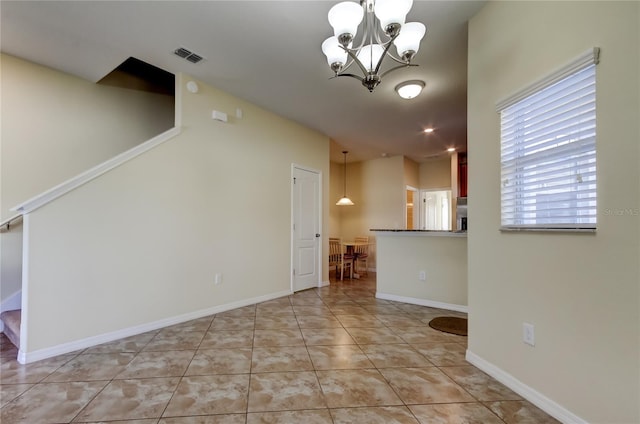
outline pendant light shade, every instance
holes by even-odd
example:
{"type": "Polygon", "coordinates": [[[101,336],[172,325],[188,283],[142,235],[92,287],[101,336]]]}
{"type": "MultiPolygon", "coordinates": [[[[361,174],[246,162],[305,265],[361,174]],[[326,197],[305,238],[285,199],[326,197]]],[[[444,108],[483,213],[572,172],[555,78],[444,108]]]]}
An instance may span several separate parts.
{"type": "Polygon", "coordinates": [[[342,197],[336,204],[336,205],[341,206],[351,206],[355,204],[347,197],[342,197]]]}
{"type": "Polygon", "coordinates": [[[351,206],[355,204],[347,197],[346,190],[346,156],[348,152],[349,151],[343,151],[344,159],[344,179],[343,177],[344,185],[344,194],[342,198],[337,201],[336,205],[341,206],[351,206]]]}

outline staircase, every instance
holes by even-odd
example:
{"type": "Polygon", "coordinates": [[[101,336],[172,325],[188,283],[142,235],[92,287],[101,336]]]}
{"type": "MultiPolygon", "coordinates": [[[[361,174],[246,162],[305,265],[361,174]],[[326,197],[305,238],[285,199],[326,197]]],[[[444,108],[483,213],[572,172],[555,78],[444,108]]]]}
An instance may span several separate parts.
{"type": "Polygon", "coordinates": [[[7,338],[18,348],[20,347],[20,332],[21,314],[21,310],[13,310],[0,313],[0,319],[4,324],[4,333],[7,338]]]}

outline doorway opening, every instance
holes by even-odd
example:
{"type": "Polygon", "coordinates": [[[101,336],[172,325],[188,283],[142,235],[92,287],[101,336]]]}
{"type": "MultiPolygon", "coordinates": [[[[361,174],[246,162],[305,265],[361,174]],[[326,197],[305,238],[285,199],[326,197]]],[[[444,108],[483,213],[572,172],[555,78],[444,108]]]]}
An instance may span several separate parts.
{"type": "Polygon", "coordinates": [[[420,228],[424,230],[443,231],[451,231],[451,213],[452,215],[451,198],[452,194],[451,190],[436,190],[430,191],[424,190],[420,192],[422,209],[420,216],[420,228]]]}

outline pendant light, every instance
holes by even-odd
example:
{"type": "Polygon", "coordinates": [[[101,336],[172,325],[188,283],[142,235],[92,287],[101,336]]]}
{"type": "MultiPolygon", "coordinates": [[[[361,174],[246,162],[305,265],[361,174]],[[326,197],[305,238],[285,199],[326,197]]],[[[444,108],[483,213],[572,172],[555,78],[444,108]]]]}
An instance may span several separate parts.
{"type": "Polygon", "coordinates": [[[346,192],[346,156],[348,152],[349,151],[343,151],[344,157],[344,194],[342,198],[337,201],[336,205],[341,206],[350,206],[355,204],[347,197],[346,192]]]}

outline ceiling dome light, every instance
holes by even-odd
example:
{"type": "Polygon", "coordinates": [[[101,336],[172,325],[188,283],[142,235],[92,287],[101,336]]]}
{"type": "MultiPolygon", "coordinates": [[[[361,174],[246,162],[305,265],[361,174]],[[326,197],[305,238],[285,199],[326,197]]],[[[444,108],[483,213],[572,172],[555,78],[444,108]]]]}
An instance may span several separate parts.
{"type": "Polygon", "coordinates": [[[451,147],[446,150],[449,152],[454,152],[457,150],[453,147],[451,147]]]}
{"type": "Polygon", "coordinates": [[[425,130],[424,128],[424,133],[433,133],[434,131],[434,129],[432,128],[426,128],[425,130]]]}
{"type": "Polygon", "coordinates": [[[425,82],[418,80],[412,80],[410,81],[406,81],[397,85],[395,89],[399,96],[405,99],[411,99],[417,97],[421,92],[425,86],[425,82]]]}

